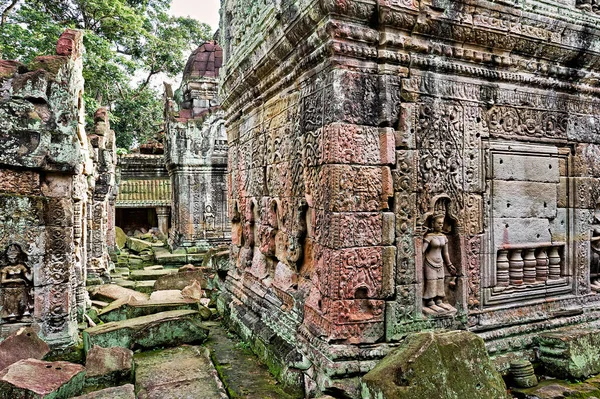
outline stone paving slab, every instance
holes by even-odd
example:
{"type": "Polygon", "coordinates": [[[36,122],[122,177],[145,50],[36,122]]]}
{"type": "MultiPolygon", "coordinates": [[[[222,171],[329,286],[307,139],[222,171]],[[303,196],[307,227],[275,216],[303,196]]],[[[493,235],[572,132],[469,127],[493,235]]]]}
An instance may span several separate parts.
{"type": "Polygon", "coordinates": [[[199,312],[191,310],[175,310],[126,320],[108,323],[87,329],[83,331],[84,348],[87,353],[94,344],[103,347],[109,347],[118,346],[132,349],[137,348],[153,348],[159,346],[174,346],[186,343],[200,343],[207,339],[208,329],[202,325],[202,317],[199,312]]]}
{"type": "Polygon", "coordinates": [[[303,397],[301,392],[286,392],[269,371],[267,367],[259,361],[257,357],[248,349],[243,348],[239,339],[231,337],[218,322],[209,322],[211,335],[205,344],[211,351],[211,356],[219,371],[220,376],[231,398],[259,399],[294,399],[303,397]]]}
{"type": "Polygon", "coordinates": [[[228,397],[218,377],[217,372],[210,359],[209,352],[206,348],[195,346],[182,346],[173,349],[161,350],[136,354],[134,357],[136,370],[135,377],[135,383],[138,394],[138,399],[224,399],[228,397]]]}
{"type": "Polygon", "coordinates": [[[83,388],[86,370],[83,366],[62,361],[48,362],[35,359],[25,359],[17,362],[0,371],[0,399],[58,399],[69,398],[79,394],[83,388]]]}
{"type": "Polygon", "coordinates": [[[97,391],[91,392],[87,394],[73,398],[74,399],[135,399],[134,385],[130,384],[125,385],[116,387],[112,387],[97,391]]]}

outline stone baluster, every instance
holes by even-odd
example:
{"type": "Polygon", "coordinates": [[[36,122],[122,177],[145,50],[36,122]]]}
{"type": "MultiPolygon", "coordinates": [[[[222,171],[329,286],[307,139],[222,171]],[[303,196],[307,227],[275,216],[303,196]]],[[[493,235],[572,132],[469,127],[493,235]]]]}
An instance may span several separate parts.
{"type": "Polygon", "coordinates": [[[561,258],[559,252],[559,247],[551,247],[549,255],[549,280],[555,280],[561,278],[561,258]]]}
{"type": "Polygon", "coordinates": [[[535,255],[535,248],[529,248],[524,250],[524,254],[523,261],[524,265],[523,272],[523,281],[526,283],[536,283],[536,267],[537,263],[535,255]]]}
{"type": "Polygon", "coordinates": [[[508,250],[499,250],[497,260],[497,274],[496,278],[497,282],[497,286],[504,287],[509,286],[509,267],[508,250]]]}
{"type": "Polygon", "coordinates": [[[538,252],[536,258],[536,281],[546,281],[548,278],[548,267],[549,261],[547,253],[545,248],[541,248],[538,252]]]}
{"type": "Polygon", "coordinates": [[[523,280],[524,274],[523,272],[524,264],[521,252],[523,251],[519,249],[510,251],[509,264],[509,279],[510,285],[519,285],[523,284],[523,280]]]}

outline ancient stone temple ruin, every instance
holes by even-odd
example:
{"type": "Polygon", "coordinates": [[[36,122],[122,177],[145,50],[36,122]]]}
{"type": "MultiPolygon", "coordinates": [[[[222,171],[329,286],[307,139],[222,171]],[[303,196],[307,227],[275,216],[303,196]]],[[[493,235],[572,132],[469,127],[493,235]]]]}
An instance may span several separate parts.
{"type": "Polygon", "coordinates": [[[219,71],[222,65],[223,53],[221,47],[214,42],[207,42],[192,52],[185,68],[181,87],[174,94],[170,86],[166,86],[166,148],[165,158],[173,189],[172,194],[173,207],[171,212],[172,230],[169,240],[173,247],[198,247],[205,250],[212,244],[230,241],[230,225],[227,216],[227,190],[225,177],[227,170],[227,138],[224,126],[223,114],[217,94],[219,71]]]}
{"type": "Polygon", "coordinates": [[[600,318],[600,131],[599,106],[600,18],[588,3],[573,0],[500,2],[477,1],[457,2],[436,0],[252,1],[222,1],[221,41],[225,55],[222,93],[229,147],[229,216],[232,226],[231,263],[221,304],[230,320],[288,382],[304,384],[308,393],[326,388],[352,392],[353,378],[366,372],[407,334],[421,330],[467,329],[481,336],[500,369],[506,366],[503,356],[512,353],[532,354],[533,337],[542,331],[569,325],[589,326],[600,318]]]}
{"type": "Polygon", "coordinates": [[[28,66],[12,61],[0,61],[1,80],[0,117],[3,127],[0,136],[0,251],[0,339],[24,325],[32,325],[47,342],[54,346],[64,346],[77,341],[77,318],[85,309],[87,294],[85,287],[87,269],[101,274],[107,270],[106,237],[109,224],[105,216],[107,198],[114,184],[112,137],[102,110],[97,115],[96,132],[88,138],[84,128],[82,61],[83,46],[81,32],[67,29],[57,42],[56,55],[37,57],[28,66]]]}

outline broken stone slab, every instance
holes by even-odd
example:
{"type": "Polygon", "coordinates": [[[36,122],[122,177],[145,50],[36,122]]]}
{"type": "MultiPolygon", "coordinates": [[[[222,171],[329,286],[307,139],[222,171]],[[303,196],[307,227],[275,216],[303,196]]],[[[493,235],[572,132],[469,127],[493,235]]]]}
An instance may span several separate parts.
{"type": "Polygon", "coordinates": [[[0,343],[0,370],[20,360],[31,358],[41,360],[44,356],[50,352],[50,348],[43,340],[39,338],[36,332],[30,327],[23,327],[10,335],[0,343]]]}
{"type": "Polygon", "coordinates": [[[155,280],[145,280],[143,281],[139,281],[135,282],[134,288],[136,291],[144,293],[149,295],[153,292],[155,280]]]}
{"type": "Polygon", "coordinates": [[[156,280],[162,277],[177,273],[177,269],[164,269],[162,270],[137,270],[131,271],[129,278],[134,281],[156,280]]]}
{"type": "Polygon", "coordinates": [[[72,399],[135,399],[135,394],[134,385],[130,384],[120,386],[107,388],[102,390],[91,392],[86,394],[72,399]]]}
{"type": "Polygon", "coordinates": [[[163,270],[164,268],[164,266],[160,265],[152,265],[154,266],[150,266],[144,267],[144,270],[163,270]]]}
{"type": "Polygon", "coordinates": [[[85,382],[85,386],[104,386],[117,385],[126,382],[132,382],[133,378],[133,352],[127,348],[119,347],[103,348],[99,346],[94,346],[88,351],[85,365],[87,372],[85,382]]]}
{"type": "Polygon", "coordinates": [[[149,296],[146,294],[138,292],[134,290],[122,287],[116,284],[104,284],[106,285],[97,286],[90,290],[90,295],[95,299],[104,300],[110,302],[122,298],[126,298],[133,297],[139,301],[144,301],[149,299],[149,296]]]}
{"type": "Polygon", "coordinates": [[[210,354],[207,348],[194,346],[183,346],[172,349],[160,350],[136,354],[134,358],[136,367],[135,384],[138,391],[138,399],[160,398],[164,399],[187,398],[219,399],[228,397],[210,358],[210,354]]]}
{"type": "Polygon", "coordinates": [[[49,362],[33,359],[25,359],[17,362],[0,371],[0,399],[39,399],[37,398],[58,399],[69,398],[79,394],[83,388],[86,370],[83,366],[63,361],[49,362]]]}
{"type": "Polygon", "coordinates": [[[84,330],[83,334],[84,346],[86,353],[95,345],[106,347],[118,346],[132,349],[139,348],[146,349],[161,346],[169,347],[189,343],[202,343],[208,336],[209,330],[202,325],[202,317],[198,311],[188,310],[174,310],[115,322],[111,322],[84,330]]]}
{"type": "Polygon", "coordinates": [[[508,398],[505,384],[501,376],[495,369],[485,348],[483,340],[473,333],[464,331],[452,331],[440,333],[424,332],[409,336],[402,345],[388,355],[362,378],[363,399],[422,399],[438,397],[442,386],[446,397],[477,399],[501,399],[508,398]]]}
{"type": "Polygon", "coordinates": [[[167,311],[178,310],[198,310],[199,306],[197,301],[183,298],[180,294],[178,299],[167,298],[163,299],[154,297],[147,301],[139,302],[132,298],[123,298],[113,302],[109,305],[98,312],[98,317],[104,322],[111,322],[120,321],[167,311]]]}
{"type": "Polygon", "coordinates": [[[144,241],[144,240],[132,237],[128,237],[126,244],[126,247],[130,249],[132,251],[138,253],[142,252],[145,250],[152,250],[152,246],[151,243],[144,241]]]}
{"type": "Polygon", "coordinates": [[[577,328],[568,328],[550,332],[544,333],[535,338],[539,348],[539,360],[549,374],[562,379],[571,379],[580,380],[600,373],[600,330],[577,328]]]}
{"type": "Polygon", "coordinates": [[[208,289],[208,281],[203,270],[199,268],[191,269],[193,270],[181,268],[177,273],[171,274],[157,278],[154,287],[155,290],[181,290],[190,285],[195,281],[197,281],[203,289],[208,289]]]}

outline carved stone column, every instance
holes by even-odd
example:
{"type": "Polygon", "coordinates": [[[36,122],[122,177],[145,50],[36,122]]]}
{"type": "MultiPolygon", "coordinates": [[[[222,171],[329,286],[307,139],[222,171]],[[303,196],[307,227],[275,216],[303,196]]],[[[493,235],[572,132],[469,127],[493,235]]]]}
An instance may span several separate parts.
{"type": "Polygon", "coordinates": [[[166,235],[168,234],[169,224],[169,219],[171,211],[170,207],[157,207],[155,208],[156,212],[158,221],[158,228],[161,233],[166,235]]]}

